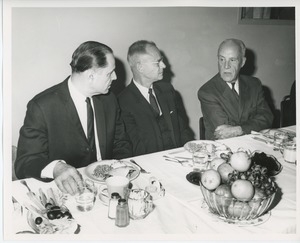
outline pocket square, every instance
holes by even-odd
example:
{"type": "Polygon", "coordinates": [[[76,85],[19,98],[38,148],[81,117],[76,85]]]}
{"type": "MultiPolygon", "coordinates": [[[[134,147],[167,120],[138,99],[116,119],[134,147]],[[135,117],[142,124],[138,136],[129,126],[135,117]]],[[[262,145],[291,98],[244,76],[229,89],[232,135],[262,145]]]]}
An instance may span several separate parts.
{"type": "Polygon", "coordinates": [[[170,111],[170,114],[174,113],[172,112],[174,111],[170,111]]]}

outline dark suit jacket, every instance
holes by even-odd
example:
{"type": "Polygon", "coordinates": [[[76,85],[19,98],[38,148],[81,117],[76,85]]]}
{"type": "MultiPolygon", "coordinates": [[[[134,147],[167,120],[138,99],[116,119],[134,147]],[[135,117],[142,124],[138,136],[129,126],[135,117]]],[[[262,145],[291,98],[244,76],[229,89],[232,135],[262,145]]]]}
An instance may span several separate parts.
{"type": "Polygon", "coordinates": [[[273,119],[273,115],[268,105],[265,100],[261,83],[259,79],[252,77],[240,75],[239,80],[239,103],[236,99],[232,91],[226,82],[222,80],[219,74],[217,74],[200,88],[198,92],[198,97],[201,103],[202,112],[205,126],[205,135],[206,139],[215,139],[214,132],[217,126],[224,124],[237,126],[237,125],[241,126],[244,133],[247,134],[251,132],[251,130],[258,131],[271,127],[273,119]]]}
{"type": "MultiPolygon", "coordinates": [[[[36,96],[28,103],[26,116],[22,127],[20,131],[18,146],[17,158],[15,164],[16,174],[18,178],[34,177],[40,179],[40,174],[43,168],[54,160],[61,159],[65,161],[76,168],[86,166],[90,163],[90,157],[91,155],[88,142],[77,113],[76,108],[70,95],[68,87],[68,77],[65,81],[46,90],[36,96]]],[[[125,132],[124,126],[120,118],[120,112],[116,98],[112,93],[104,95],[99,95],[93,97],[96,122],[100,148],[102,159],[106,159],[130,157],[132,154],[132,148],[128,137],[125,132]]]]}
{"type": "MultiPolygon", "coordinates": [[[[118,97],[119,104],[121,109],[121,115],[124,121],[126,129],[133,145],[133,154],[138,155],[160,151],[164,149],[163,146],[161,135],[157,119],[154,114],[152,108],[148,102],[143,96],[132,81],[121,93],[118,97]]],[[[175,94],[175,90],[171,84],[162,81],[153,82],[153,88],[168,127],[171,131],[173,143],[178,147],[182,146],[184,143],[193,139],[193,135],[187,123],[183,119],[176,103],[175,94]]]]}

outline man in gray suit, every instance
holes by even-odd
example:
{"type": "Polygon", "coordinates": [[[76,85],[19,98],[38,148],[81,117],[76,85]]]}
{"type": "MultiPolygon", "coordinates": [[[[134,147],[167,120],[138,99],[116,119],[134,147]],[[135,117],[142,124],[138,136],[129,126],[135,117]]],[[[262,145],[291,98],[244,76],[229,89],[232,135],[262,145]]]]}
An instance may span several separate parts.
{"type": "Polygon", "coordinates": [[[198,97],[200,101],[204,120],[205,130],[205,135],[206,139],[223,139],[250,133],[252,130],[257,131],[271,127],[273,119],[273,115],[268,105],[265,100],[260,79],[239,74],[240,70],[244,65],[246,61],[245,53],[247,49],[241,40],[233,39],[227,39],[220,44],[218,51],[218,65],[219,73],[201,87],[198,92],[198,97]]]}

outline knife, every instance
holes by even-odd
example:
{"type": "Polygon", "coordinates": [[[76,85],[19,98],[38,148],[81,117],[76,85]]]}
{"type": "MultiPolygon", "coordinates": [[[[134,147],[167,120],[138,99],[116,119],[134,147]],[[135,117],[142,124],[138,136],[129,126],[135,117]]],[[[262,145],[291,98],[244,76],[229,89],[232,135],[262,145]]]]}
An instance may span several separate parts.
{"type": "Polygon", "coordinates": [[[131,162],[138,166],[139,167],[141,172],[144,173],[151,173],[149,172],[148,172],[144,169],[132,159],[130,159],[130,163],[131,162]]]}

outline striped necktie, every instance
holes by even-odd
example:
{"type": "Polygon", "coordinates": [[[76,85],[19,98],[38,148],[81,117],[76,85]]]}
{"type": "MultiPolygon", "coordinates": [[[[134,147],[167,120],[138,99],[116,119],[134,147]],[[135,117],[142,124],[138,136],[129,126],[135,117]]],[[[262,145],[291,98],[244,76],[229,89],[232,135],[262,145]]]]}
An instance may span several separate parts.
{"type": "Polygon", "coordinates": [[[93,110],[90,99],[89,97],[86,98],[87,108],[87,136],[90,147],[91,153],[91,157],[90,162],[94,162],[97,160],[96,155],[95,137],[94,128],[94,115],[93,110]]]}
{"type": "Polygon", "coordinates": [[[235,82],[233,82],[232,84],[231,82],[232,90],[236,98],[239,99],[239,95],[235,89],[235,82]]]}
{"type": "Polygon", "coordinates": [[[161,113],[160,112],[157,101],[154,95],[153,94],[152,90],[150,87],[148,92],[149,94],[149,98],[150,104],[152,107],[154,111],[157,116],[161,113]]]}

